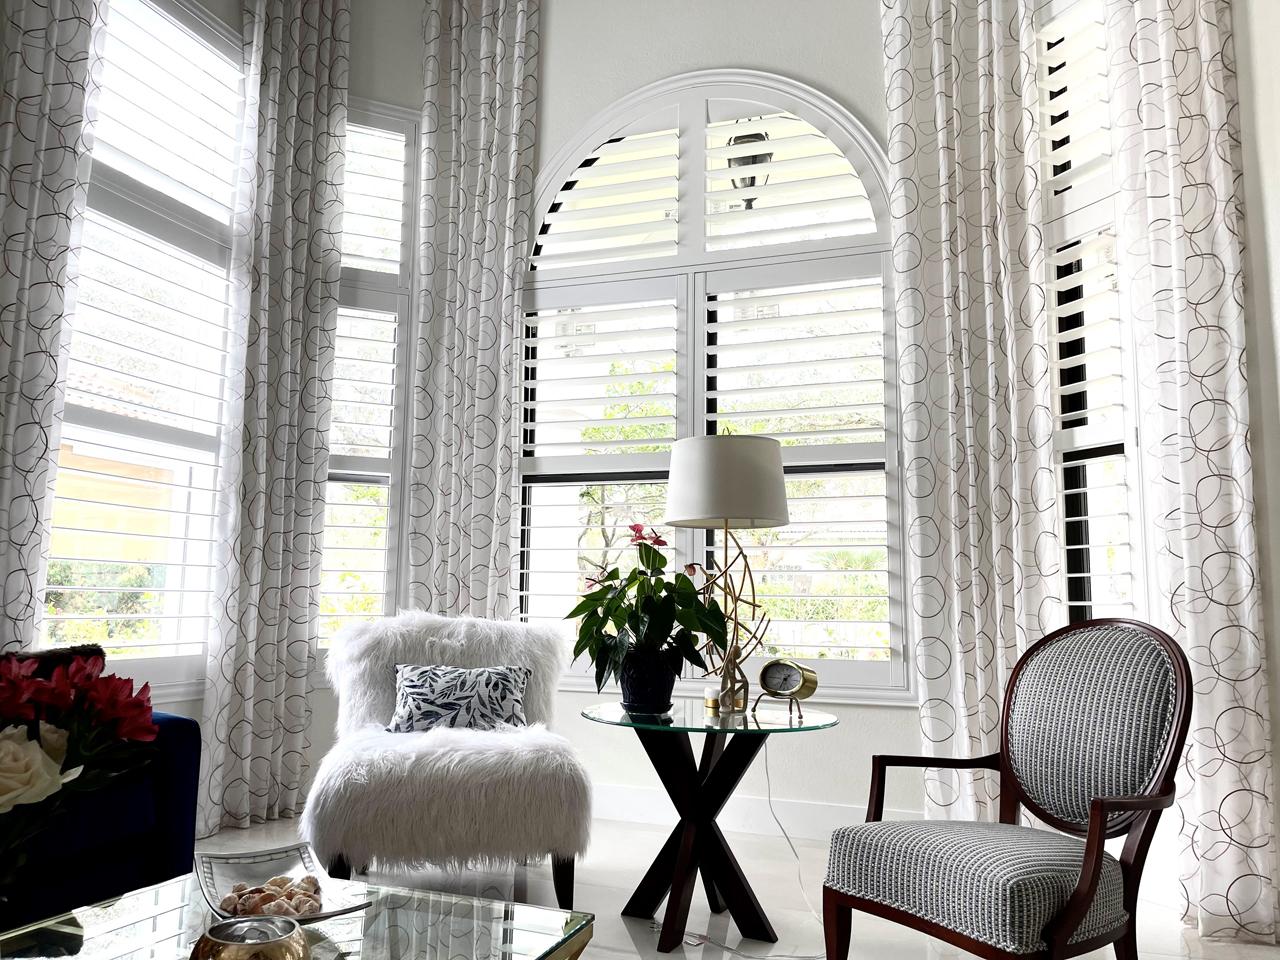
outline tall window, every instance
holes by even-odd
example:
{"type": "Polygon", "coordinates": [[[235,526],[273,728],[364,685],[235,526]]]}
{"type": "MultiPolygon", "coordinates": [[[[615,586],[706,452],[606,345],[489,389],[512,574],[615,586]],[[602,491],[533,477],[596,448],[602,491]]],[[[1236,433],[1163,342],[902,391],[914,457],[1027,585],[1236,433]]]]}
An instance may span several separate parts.
{"type": "Polygon", "coordinates": [[[1115,186],[1105,83],[1106,58],[1102,3],[1080,0],[1056,16],[1046,17],[1039,31],[1038,80],[1041,94],[1042,144],[1050,240],[1048,287],[1056,382],[1057,448],[1062,492],[1068,611],[1071,621],[1133,613],[1140,594],[1136,489],[1130,460],[1137,429],[1133,416],[1130,331],[1122,320],[1117,285],[1115,186]]]}
{"type": "Polygon", "coordinates": [[[330,473],[327,488],[320,606],[320,638],[323,643],[346,624],[387,615],[393,607],[399,546],[396,537],[403,460],[400,441],[405,395],[408,280],[407,242],[412,126],[408,120],[353,106],[347,129],[342,263],[331,433],[330,473]]]}
{"type": "Polygon", "coordinates": [[[199,653],[207,637],[214,538],[214,494],[225,382],[230,224],[236,146],[242,99],[238,43],[167,5],[140,0],[113,0],[105,38],[101,96],[79,270],[79,298],[72,324],[65,413],[59,452],[42,640],[46,644],[100,642],[114,655],[199,653]]]}
{"type": "MultiPolygon", "coordinates": [[[[660,524],[671,443],[678,437],[706,434],[762,434],[781,440],[792,516],[788,527],[740,533],[771,619],[768,652],[824,662],[824,678],[881,696],[907,690],[901,635],[892,614],[898,587],[890,569],[897,536],[893,492],[896,474],[890,299],[885,288],[888,249],[883,158],[861,127],[839,107],[799,85],[731,70],[712,82],[671,81],[643,92],[557,162],[537,208],[541,219],[531,262],[524,333],[520,597],[524,617],[558,623],[597,566],[630,562],[629,523],[660,524]]],[[[681,562],[715,563],[717,533],[663,530],[681,562]]]]}

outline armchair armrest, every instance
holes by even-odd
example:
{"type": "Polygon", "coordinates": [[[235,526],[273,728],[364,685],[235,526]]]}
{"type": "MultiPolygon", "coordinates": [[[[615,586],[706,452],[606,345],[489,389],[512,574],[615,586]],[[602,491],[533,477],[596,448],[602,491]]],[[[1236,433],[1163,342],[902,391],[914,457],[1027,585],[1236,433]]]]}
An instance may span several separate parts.
{"type": "MultiPolygon", "coordinates": [[[[1116,813],[1156,813],[1173,805],[1175,798],[1174,790],[1170,789],[1158,794],[1108,797],[1095,797],[1091,802],[1081,872],[1076,886],[1062,910],[1046,927],[1044,936],[1047,942],[1067,944],[1091,906],[1100,880],[1108,820],[1116,813]]],[[[1131,882],[1126,868],[1125,883],[1131,882]]]]}
{"type": "Polygon", "coordinates": [[[995,753],[975,758],[935,757],[902,755],[872,755],[872,774],[866,821],[873,822],[882,820],[886,769],[891,766],[899,767],[962,769],[981,769],[1000,770],[1000,753],[995,753]]]}

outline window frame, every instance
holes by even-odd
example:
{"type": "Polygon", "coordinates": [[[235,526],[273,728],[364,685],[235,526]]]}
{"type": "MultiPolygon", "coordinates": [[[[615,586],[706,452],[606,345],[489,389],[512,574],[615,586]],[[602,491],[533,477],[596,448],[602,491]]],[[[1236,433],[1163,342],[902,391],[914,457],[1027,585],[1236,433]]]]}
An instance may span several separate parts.
{"type": "MultiPolygon", "coordinates": [[[[231,262],[232,224],[230,216],[225,223],[135,178],[104,161],[93,163],[86,195],[86,213],[91,210],[230,271],[231,262]]],[[[207,652],[166,655],[147,653],[127,657],[128,669],[141,682],[150,682],[158,705],[196,700],[202,695],[207,652]]],[[[191,434],[171,426],[123,417],[68,403],[63,408],[63,424],[106,430],[148,441],[172,443],[176,440],[217,453],[220,441],[191,434]],[[129,431],[112,429],[118,426],[129,426],[129,431]]],[[[241,39],[195,0],[146,0],[158,10],[237,65],[242,59],[241,39]]],[[[243,78],[240,109],[244,107],[243,78]]]]}
{"type": "MultiPolygon", "coordinates": [[[[395,314],[397,322],[395,390],[390,456],[385,464],[371,458],[330,453],[327,482],[351,482],[389,487],[386,589],[383,612],[388,615],[406,602],[408,574],[408,546],[406,524],[400,521],[408,515],[407,444],[412,392],[414,305],[413,260],[416,248],[413,242],[417,213],[418,117],[417,111],[351,96],[348,105],[347,123],[398,133],[405,137],[406,147],[400,270],[396,274],[343,265],[339,286],[339,309],[368,310],[395,314]]],[[[322,645],[319,654],[327,657],[327,645],[322,645]]]]}
{"type": "MultiPolygon", "coordinates": [[[[1087,616],[1145,616],[1155,601],[1149,593],[1155,585],[1146,568],[1149,544],[1141,470],[1141,419],[1138,412],[1136,355],[1133,326],[1124,311],[1124,290],[1117,262],[1117,296],[1120,312],[1120,375],[1124,378],[1121,434],[1101,434],[1085,425],[1073,427],[1054,426],[1054,453],[1060,505],[1057,520],[1063,558],[1064,609],[1069,623],[1087,616]],[[1072,600],[1068,563],[1072,550],[1089,550],[1088,509],[1081,517],[1067,516],[1067,470],[1120,457],[1125,466],[1125,504],[1128,515],[1128,539],[1131,562],[1131,595],[1128,605],[1095,611],[1093,578],[1085,576],[1086,599],[1072,600]]],[[[1085,242],[1107,231],[1115,236],[1119,222],[1120,186],[1116,177],[1092,179],[1085,190],[1075,186],[1063,199],[1052,193],[1050,178],[1053,159],[1047,145],[1052,136],[1047,124],[1049,87],[1042,77],[1041,42],[1057,21],[1076,15],[1093,5],[1098,21],[1106,19],[1100,0],[1041,0],[1033,15],[1037,44],[1036,83],[1044,127],[1041,136],[1045,218],[1046,295],[1052,297],[1052,259],[1056,253],[1072,243],[1085,242]]],[[[1052,358],[1054,418],[1056,423],[1061,410],[1058,358],[1052,358]]],[[[1055,305],[1046,300],[1052,322],[1055,305]]]]}
{"type": "MultiPolygon", "coordinates": [[[[589,120],[540,172],[536,191],[535,230],[579,163],[609,137],[676,126],[680,140],[677,248],[674,256],[532,271],[526,274],[524,314],[547,309],[674,297],[676,303],[677,437],[702,435],[705,425],[707,295],[721,291],[801,285],[874,272],[880,276],[885,323],[885,442],[783,447],[784,465],[789,475],[883,469],[886,477],[891,655],[889,662],[814,659],[823,679],[814,700],[833,703],[916,704],[902,592],[901,453],[897,442],[899,411],[895,377],[896,344],[888,201],[888,161],[883,149],[851,113],[825,95],[784,77],[750,70],[712,70],[683,74],[640,89],[589,120]],[[763,246],[707,251],[704,236],[706,142],[705,121],[707,100],[759,102],[767,112],[787,111],[807,121],[844,151],[864,185],[878,226],[874,233],[763,246]]],[[[522,522],[515,524],[517,556],[524,556],[525,492],[530,484],[572,480],[591,481],[664,480],[667,474],[668,453],[518,457],[522,522]]],[[[703,559],[713,536],[702,530],[673,530],[671,543],[680,556],[703,559]]],[[[595,692],[588,665],[581,660],[562,675],[561,690],[595,692]]],[[[707,680],[696,678],[677,681],[677,695],[700,697],[707,680]]],[[[757,671],[764,658],[753,658],[747,674],[757,671]]],[[[522,323],[520,357],[528,357],[522,323]]],[[[524,591],[524,563],[519,564],[519,587],[524,591]]],[[[531,254],[539,239],[535,233],[530,242],[531,254]]]]}

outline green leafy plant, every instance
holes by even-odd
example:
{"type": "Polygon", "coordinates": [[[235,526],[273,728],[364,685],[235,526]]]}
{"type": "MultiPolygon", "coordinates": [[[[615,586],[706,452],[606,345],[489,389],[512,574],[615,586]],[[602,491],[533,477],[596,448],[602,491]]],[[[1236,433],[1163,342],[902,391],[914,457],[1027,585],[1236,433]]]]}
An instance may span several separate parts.
{"type": "Polygon", "coordinates": [[[669,579],[666,573],[667,557],[657,548],[667,545],[654,531],[646,534],[643,524],[631,524],[632,544],[637,547],[638,565],[624,576],[617,567],[600,570],[597,576],[587,578],[591,588],[565,619],[581,618],[574,653],[575,660],[584,653],[593,661],[598,692],[610,678],[618,678],[624,656],[633,651],[659,658],[678,676],[685,662],[706,670],[696,637],[700,633],[722,650],[726,643],[726,619],[716,599],[698,587],[689,574],[697,569],[693,564],[669,579]]]}

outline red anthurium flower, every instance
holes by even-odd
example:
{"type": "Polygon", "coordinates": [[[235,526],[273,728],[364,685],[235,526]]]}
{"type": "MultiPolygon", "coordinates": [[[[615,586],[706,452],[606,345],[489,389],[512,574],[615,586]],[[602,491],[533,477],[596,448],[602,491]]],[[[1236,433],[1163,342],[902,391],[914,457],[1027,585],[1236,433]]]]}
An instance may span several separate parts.
{"type": "Polygon", "coordinates": [[[33,677],[39,662],[34,658],[20,658],[14,655],[0,656],[0,679],[8,678],[13,679],[27,679],[33,677]]]}
{"type": "Polygon", "coordinates": [[[78,656],[74,657],[68,669],[69,678],[73,687],[79,688],[87,685],[101,675],[105,665],[103,656],[89,656],[91,657],[78,656]]]}
{"type": "Polygon", "coordinates": [[[650,536],[649,541],[652,545],[660,547],[667,546],[667,542],[655,533],[650,536]]]}
{"type": "Polygon", "coordinates": [[[31,721],[35,715],[35,705],[31,700],[31,694],[36,682],[25,677],[0,675],[0,728],[15,722],[31,721]]]}
{"type": "Polygon", "coordinates": [[[101,724],[114,723],[117,736],[123,739],[146,741],[155,740],[158,729],[152,721],[149,684],[145,684],[135,696],[133,689],[133,680],[112,675],[106,675],[95,678],[86,688],[88,702],[101,724]]]}
{"type": "Polygon", "coordinates": [[[31,702],[59,711],[69,710],[74,702],[76,690],[72,683],[66,665],[55,668],[48,680],[34,680],[30,696],[31,702]]]}
{"type": "Polygon", "coordinates": [[[634,536],[640,537],[644,535],[644,525],[640,523],[632,523],[629,527],[634,536]]]}

